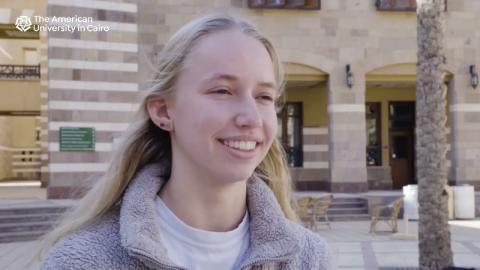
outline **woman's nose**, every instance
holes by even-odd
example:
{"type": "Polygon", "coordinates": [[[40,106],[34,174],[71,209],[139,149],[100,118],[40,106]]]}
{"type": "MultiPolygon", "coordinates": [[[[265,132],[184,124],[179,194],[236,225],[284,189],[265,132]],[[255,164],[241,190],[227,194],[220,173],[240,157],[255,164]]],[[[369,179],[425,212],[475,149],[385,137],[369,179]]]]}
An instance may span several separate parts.
{"type": "Polygon", "coordinates": [[[236,105],[237,109],[237,113],[235,117],[235,124],[240,127],[257,127],[261,126],[262,121],[261,120],[261,116],[259,111],[257,105],[256,101],[254,97],[247,97],[241,99],[243,100],[236,105]]]}

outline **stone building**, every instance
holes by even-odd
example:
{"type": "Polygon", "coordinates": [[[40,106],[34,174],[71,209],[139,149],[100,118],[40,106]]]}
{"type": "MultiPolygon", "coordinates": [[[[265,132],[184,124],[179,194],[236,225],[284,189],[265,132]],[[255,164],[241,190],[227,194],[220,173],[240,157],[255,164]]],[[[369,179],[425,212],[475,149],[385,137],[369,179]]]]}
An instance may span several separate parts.
{"type": "MultiPolygon", "coordinates": [[[[75,189],[85,187],[107,167],[106,162],[116,140],[127,125],[138,104],[138,95],[151,77],[155,57],[170,36],[181,26],[195,17],[214,11],[225,11],[242,16],[253,22],[276,46],[285,66],[287,83],[285,110],[279,115],[280,137],[289,155],[290,169],[298,190],[326,190],[334,192],[362,192],[370,190],[400,189],[404,185],[415,183],[415,140],[416,23],[415,0],[206,0],[182,1],[127,0],[123,1],[79,1],[49,0],[43,2],[46,17],[92,17],[95,23],[109,27],[109,31],[83,32],[49,32],[39,37],[38,41],[43,61],[39,111],[41,126],[41,178],[50,198],[72,197],[75,189]],[[66,134],[81,134],[93,140],[94,148],[68,149],[68,143],[60,141],[61,127],[66,134]],[[70,128],[83,128],[76,131],[70,128]]],[[[450,184],[469,184],[480,190],[480,91],[476,66],[480,59],[480,20],[476,15],[480,10],[480,0],[447,0],[446,21],[446,38],[447,68],[444,81],[448,88],[448,130],[450,170],[449,179],[450,184]]],[[[16,13],[12,12],[6,24],[14,24],[16,13]]]]}

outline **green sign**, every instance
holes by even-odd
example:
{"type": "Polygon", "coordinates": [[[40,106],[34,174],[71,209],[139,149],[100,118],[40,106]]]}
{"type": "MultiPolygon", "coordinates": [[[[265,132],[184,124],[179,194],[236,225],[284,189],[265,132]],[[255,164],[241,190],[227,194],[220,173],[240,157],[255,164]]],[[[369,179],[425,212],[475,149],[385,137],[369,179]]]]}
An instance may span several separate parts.
{"type": "Polygon", "coordinates": [[[59,136],[60,142],[60,151],[95,151],[95,128],[77,127],[60,127],[60,132],[59,136]]]}

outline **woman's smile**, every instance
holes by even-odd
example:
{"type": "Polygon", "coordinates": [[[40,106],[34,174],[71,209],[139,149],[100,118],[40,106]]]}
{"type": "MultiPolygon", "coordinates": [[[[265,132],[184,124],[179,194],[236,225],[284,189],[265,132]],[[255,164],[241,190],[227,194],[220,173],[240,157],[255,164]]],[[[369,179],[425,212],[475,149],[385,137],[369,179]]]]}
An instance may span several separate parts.
{"type": "Polygon", "coordinates": [[[218,139],[219,142],[230,149],[226,149],[228,153],[232,155],[237,158],[246,159],[250,159],[258,154],[256,150],[262,144],[262,140],[257,137],[253,136],[231,136],[226,138],[218,139]]]}
{"type": "Polygon", "coordinates": [[[245,160],[249,160],[259,155],[258,151],[257,150],[259,147],[259,143],[258,143],[254,141],[226,141],[218,140],[220,144],[221,144],[223,149],[232,156],[236,158],[245,160]]]}
{"type": "Polygon", "coordinates": [[[223,141],[224,144],[235,149],[238,149],[244,151],[250,151],[254,149],[257,143],[254,141],[223,141]]]}

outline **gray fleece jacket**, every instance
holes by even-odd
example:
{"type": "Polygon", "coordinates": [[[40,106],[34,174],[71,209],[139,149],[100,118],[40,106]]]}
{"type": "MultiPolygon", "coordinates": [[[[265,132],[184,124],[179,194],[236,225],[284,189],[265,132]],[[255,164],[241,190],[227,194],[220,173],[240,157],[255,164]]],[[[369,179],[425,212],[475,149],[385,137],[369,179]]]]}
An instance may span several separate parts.
{"type": "MultiPolygon", "coordinates": [[[[166,249],[162,242],[162,233],[159,229],[159,219],[156,213],[155,197],[164,182],[161,176],[164,172],[162,166],[152,164],[141,170],[131,182],[127,188],[120,203],[94,222],[66,236],[60,240],[50,249],[41,265],[41,270],[104,269],[162,269],[184,269],[171,262],[166,249]]],[[[319,236],[297,224],[286,219],[270,188],[255,174],[247,182],[247,201],[250,218],[250,244],[238,269],[247,270],[269,270],[332,269],[331,261],[326,242],[319,236]]]]}

